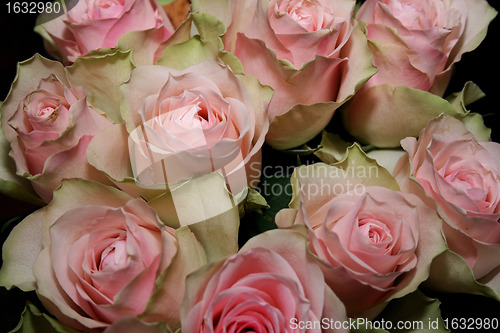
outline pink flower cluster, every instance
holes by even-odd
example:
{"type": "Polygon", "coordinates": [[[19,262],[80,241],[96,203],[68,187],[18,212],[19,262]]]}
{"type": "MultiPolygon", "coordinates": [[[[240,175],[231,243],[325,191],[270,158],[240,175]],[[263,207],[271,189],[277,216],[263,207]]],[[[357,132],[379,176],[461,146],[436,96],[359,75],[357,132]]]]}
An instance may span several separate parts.
{"type": "MultiPolygon", "coordinates": [[[[457,62],[481,43],[496,12],[485,0],[364,0],[193,0],[188,15],[174,28],[170,0],[82,0],[68,3],[68,11],[58,17],[43,13],[36,28],[53,60],[37,55],[20,63],[11,90],[0,107],[0,193],[41,206],[13,228],[3,246],[0,285],[8,289],[16,287],[25,292],[35,291],[42,309],[28,302],[18,327],[31,326],[30,316],[57,332],[227,332],[349,332],[358,318],[403,318],[390,304],[409,301],[428,290],[480,294],[500,300],[500,145],[492,140],[480,114],[468,111],[468,103],[482,97],[481,89],[469,82],[462,91],[443,98],[457,62]],[[259,183],[272,179],[261,170],[270,164],[291,167],[290,198],[261,195],[259,183]],[[284,154],[296,154],[299,166],[285,164],[284,154]]],[[[441,320],[436,311],[421,315],[441,320]]]]}

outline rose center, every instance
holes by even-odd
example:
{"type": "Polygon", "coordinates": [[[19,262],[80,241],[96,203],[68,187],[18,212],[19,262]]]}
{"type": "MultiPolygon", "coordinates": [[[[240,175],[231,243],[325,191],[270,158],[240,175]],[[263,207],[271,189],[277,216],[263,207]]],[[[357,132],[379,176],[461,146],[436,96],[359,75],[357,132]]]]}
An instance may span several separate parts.
{"type": "Polygon", "coordinates": [[[488,192],[484,188],[484,182],[482,177],[474,171],[465,169],[461,169],[455,173],[450,174],[445,177],[446,180],[456,188],[463,190],[469,197],[479,205],[481,209],[482,209],[489,205],[487,201],[487,196],[488,192]]]}
{"type": "Polygon", "coordinates": [[[55,109],[54,108],[49,106],[50,107],[46,107],[40,110],[38,114],[39,117],[45,117],[52,114],[53,113],[55,109]]]}
{"type": "Polygon", "coordinates": [[[362,218],[359,222],[359,231],[366,237],[370,244],[375,245],[379,247],[385,247],[390,244],[392,240],[392,236],[390,231],[386,225],[375,219],[371,218],[362,218]]]}
{"type": "Polygon", "coordinates": [[[128,258],[128,255],[126,249],[126,241],[120,238],[112,244],[103,251],[100,258],[99,270],[105,270],[109,267],[116,269],[125,266],[128,258]]]}
{"type": "Polygon", "coordinates": [[[165,122],[163,123],[163,127],[171,127],[167,124],[170,122],[177,122],[180,127],[181,131],[198,128],[204,129],[210,127],[210,119],[208,110],[204,107],[200,105],[200,102],[196,102],[195,104],[189,105],[184,106],[173,112],[166,114],[170,117],[165,118],[165,122]]]}
{"type": "Polygon", "coordinates": [[[296,21],[300,24],[306,27],[310,25],[311,23],[312,18],[312,14],[310,9],[308,5],[304,5],[303,1],[300,6],[294,7],[289,11],[289,15],[296,21]]]}
{"type": "Polygon", "coordinates": [[[207,122],[209,120],[208,113],[207,109],[205,108],[199,108],[199,110],[197,114],[198,115],[198,119],[201,121],[207,122]]]}
{"type": "Polygon", "coordinates": [[[112,6],[120,5],[122,5],[116,2],[118,1],[108,0],[101,0],[97,2],[97,4],[99,7],[107,9],[108,8],[112,6]]]}
{"type": "Polygon", "coordinates": [[[114,18],[119,16],[124,6],[124,0],[97,0],[92,3],[89,7],[92,18],[114,18]]]}
{"type": "Polygon", "coordinates": [[[308,31],[316,31],[324,28],[328,26],[333,22],[334,14],[327,10],[319,3],[315,0],[293,0],[291,1],[281,1],[277,4],[277,8],[275,10],[275,14],[278,18],[287,15],[308,31]]]}
{"type": "Polygon", "coordinates": [[[39,99],[40,94],[33,94],[25,101],[24,106],[25,110],[30,118],[36,121],[41,121],[49,119],[54,117],[57,115],[57,111],[60,106],[60,102],[57,98],[47,97],[39,99]]]}

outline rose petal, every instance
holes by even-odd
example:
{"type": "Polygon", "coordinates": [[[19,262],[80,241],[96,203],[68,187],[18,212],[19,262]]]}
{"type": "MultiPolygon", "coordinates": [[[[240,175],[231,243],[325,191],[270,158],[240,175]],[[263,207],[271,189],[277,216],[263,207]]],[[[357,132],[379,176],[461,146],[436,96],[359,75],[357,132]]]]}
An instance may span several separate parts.
{"type": "Polygon", "coordinates": [[[26,292],[35,290],[36,286],[36,279],[33,273],[33,267],[38,256],[43,249],[42,242],[42,220],[46,209],[42,208],[29,215],[11,231],[2,248],[2,257],[3,263],[0,272],[0,285],[10,290],[15,286],[26,292]]]}

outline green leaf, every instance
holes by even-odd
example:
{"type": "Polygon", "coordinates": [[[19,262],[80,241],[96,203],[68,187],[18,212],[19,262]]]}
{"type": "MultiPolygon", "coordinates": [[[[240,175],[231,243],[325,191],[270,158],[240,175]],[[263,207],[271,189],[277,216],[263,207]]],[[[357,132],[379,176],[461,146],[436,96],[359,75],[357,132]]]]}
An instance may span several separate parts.
{"type": "Polygon", "coordinates": [[[43,313],[38,309],[31,303],[27,302],[26,306],[22,314],[21,320],[15,328],[8,333],[78,333],[78,331],[67,327],[63,325],[56,320],[49,316],[43,313]]]}
{"type": "Polygon", "coordinates": [[[65,68],[72,85],[80,85],[84,87],[88,93],[87,102],[92,106],[106,114],[114,123],[123,123],[120,111],[121,94],[120,85],[128,79],[134,66],[132,59],[131,51],[117,51],[112,54],[107,54],[89,58],[86,57],[78,58],[72,66],[65,68]]]}
{"type": "Polygon", "coordinates": [[[441,303],[439,300],[426,297],[423,293],[418,290],[402,298],[393,300],[375,320],[384,320],[391,323],[393,327],[390,332],[426,333],[432,331],[432,332],[441,333],[449,332],[444,325],[439,307],[441,303]],[[396,325],[404,325],[403,329],[396,329],[396,325]]]}

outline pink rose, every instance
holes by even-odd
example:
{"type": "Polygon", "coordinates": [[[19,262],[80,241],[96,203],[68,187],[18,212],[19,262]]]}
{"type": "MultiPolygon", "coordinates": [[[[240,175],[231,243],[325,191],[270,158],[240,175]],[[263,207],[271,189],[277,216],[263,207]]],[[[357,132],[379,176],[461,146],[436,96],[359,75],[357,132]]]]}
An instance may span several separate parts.
{"type": "Polygon", "coordinates": [[[144,321],[164,321],[175,330],[179,325],[179,311],[184,292],[185,276],[205,263],[204,252],[188,228],[176,230],[165,226],[159,219],[156,212],[141,199],[134,199],[119,190],[96,183],[82,180],[68,180],[55,192],[53,201],[45,208],[34,213],[21,222],[4,245],[4,263],[0,272],[0,283],[8,288],[18,286],[25,290],[35,289],[44,307],[64,325],[80,330],[102,331],[122,318],[139,316],[144,321]],[[187,252],[177,256],[180,247],[187,252]]]}
{"type": "Polygon", "coordinates": [[[228,1],[228,8],[211,2],[217,1],[201,1],[199,11],[214,15],[226,24],[227,30],[223,37],[224,46],[226,50],[234,53],[242,63],[245,74],[258,77],[261,83],[271,86],[276,91],[269,107],[270,129],[266,139],[270,144],[280,149],[295,147],[314,137],[327,125],[337,108],[354,94],[357,89],[374,73],[364,34],[357,28],[352,18],[355,4],[353,0],[332,1],[324,0],[305,1],[299,0],[253,0],[251,1],[228,1]]]}
{"type": "Polygon", "coordinates": [[[481,278],[485,277],[485,281],[489,281],[488,274],[500,266],[500,144],[493,142],[478,142],[460,121],[448,116],[443,116],[431,121],[421,133],[419,139],[407,138],[402,141],[403,148],[407,151],[407,155],[401,158],[394,172],[404,190],[420,193],[421,188],[409,180],[410,173],[433,200],[430,205],[436,205],[446,222],[443,228],[449,248],[463,257],[473,272],[476,279],[481,282],[481,278]]]}
{"type": "Polygon", "coordinates": [[[464,53],[474,50],[485,37],[488,25],[497,13],[485,0],[420,0],[416,1],[388,0],[367,0],[355,15],[358,20],[366,22],[370,49],[373,54],[373,63],[379,70],[363,87],[347,106],[344,116],[345,124],[349,131],[360,140],[382,147],[398,146],[401,139],[408,136],[416,136],[428,121],[446,110],[439,107],[440,98],[445,92],[453,70],[454,64],[459,61],[464,53]],[[393,127],[393,123],[399,123],[398,128],[381,136],[383,129],[393,127]]]}
{"type": "Polygon", "coordinates": [[[142,188],[165,189],[165,185],[187,180],[193,176],[221,172],[227,180],[233,194],[239,193],[249,185],[255,186],[260,176],[261,149],[268,126],[266,115],[267,104],[271,95],[270,90],[262,87],[255,78],[236,76],[229,68],[212,61],[205,61],[182,70],[153,65],[140,66],[133,70],[130,80],[121,87],[125,97],[122,103],[122,113],[126,124],[112,126],[97,136],[90,146],[89,159],[96,168],[105,172],[114,180],[121,181],[131,178],[142,188]]]}
{"type": "Polygon", "coordinates": [[[86,149],[93,137],[103,129],[111,124],[104,116],[100,115],[86,103],[86,93],[82,87],[73,87],[69,82],[63,67],[60,63],[53,62],[38,56],[34,57],[20,64],[17,78],[6,100],[1,109],[2,117],[2,130],[11,147],[10,156],[14,159],[17,169],[17,174],[30,180],[33,187],[43,200],[47,202],[51,200],[53,191],[59,186],[62,179],[75,177],[96,180],[109,183],[105,176],[89,165],[86,159],[86,149]]]}
{"type": "MultiPolygon", "coordinates": [[[[295,68],[299,69],[306,63],[313,60],[318,55],[325,57],[338,57],[341,49],[350,36],[354,27],[351,19],[355,3],[354,1],[344,1],[336,2],[320,0],[311,1],[295,0],[275,0],[261,1],[257,0],[245,3],[233,2],[231,8],[232,20],[224,37],[225,48],[234,52],[238,56],[244,54],[245,43],[248,43],[248,39],[260,39],[276,52],[277,58],[288,60],[295,68]],[[239,10],[244,8],[249,10],[257,16],[245,14],[239,10]],[[242,37],[234,35],[239,33],[244,33],[242,37]],[[262,26],[256,25],[261,22],[262,26]],[[246,20],[241,20],[244,16],[246,20]]],[[[256,49],[251,53],[257,53],[256,49]]]]}
{"type": "MultiPolygon", "coordinates": [[[[172,35],[174,28],[157,0],[78,0],[76,5],[70,3],[70,10],[63,15],[51,20],[42,16],[41,21],[47,21],[38,26],[35,30],[40,33],[45,40],[45,44],[48,51],[61,59],[64,63],[73,63],[75,59],[84,55],[91,51],[103,48],[114,48],[123,36],[131,32],[147,32],[146,43],[155,52],[160,44],[165,41],[172,35]]],[[[154,59],[159,59],[159,53],[154,59]]]]}
{"type": "MultiPolygon", "coordinates": [[[[441,221],[436,212],[425,205],[417,196],[376,185],[385,176],[382,170],[374,172],[367,163],[365,168],[360,165],[350,165],[353,169],[345,169],[324,164],[317,164],[309,166],[297,168],[292,177],[295,196],[289,209],[280,211],[275,219],[279,227],[288,227],[295,224],[302,224],[307,226],[310,232],[310,248],[320,261],[327,283],[344,303],[349,316],[361,316],[374,317],[391,299],[404,296],[414,291],[428,277],[432,260],[445,249],[440,231],[441,221]],[[373,171],[367,186],[360,182],[356,176],[359,172],[351,170],[373,171]]],[[[386,185],[395,186],[395,181],[387,178],[386,185]]]]}
{"type": "Polygon", "coordinates": [[[346,326],[342,329],[325,328],[303,329],[308,321],[321,323],[323,318],[347,325],[348,321],[343,305],[325,284],[321,270],[307,252],[305,238],[299,233],[289,230],[274,230],[254,237],[236,255],[202,268],[188,277],[185,297],[182,309],[182,332],[225,332],[229,333],[246,332],[347,332],[346,326]]]}

